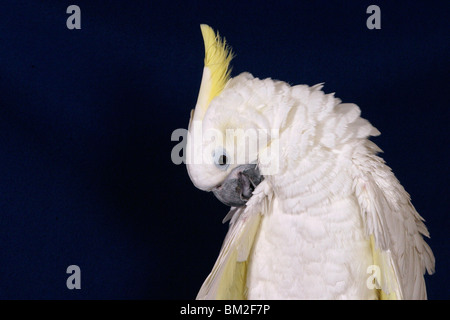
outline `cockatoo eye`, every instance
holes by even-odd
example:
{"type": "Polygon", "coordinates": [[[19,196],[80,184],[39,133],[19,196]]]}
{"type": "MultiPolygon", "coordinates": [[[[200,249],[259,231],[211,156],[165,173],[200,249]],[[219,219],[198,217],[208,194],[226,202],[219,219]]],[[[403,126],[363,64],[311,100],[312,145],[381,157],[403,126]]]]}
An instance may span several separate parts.
{"type": "Polygon", "coordinates": [[[225,150],[223,148],[219,147],[213,152],[213,154],[214,162],[215,166],[221,170],[226,170],[228,167],[230,163],[230,162],[225,150]]]}

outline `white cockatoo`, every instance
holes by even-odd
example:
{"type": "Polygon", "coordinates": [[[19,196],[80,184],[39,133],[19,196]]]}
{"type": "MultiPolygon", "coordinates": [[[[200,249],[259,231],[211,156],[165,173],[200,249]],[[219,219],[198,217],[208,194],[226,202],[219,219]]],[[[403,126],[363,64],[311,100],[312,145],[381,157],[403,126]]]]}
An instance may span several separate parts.
{"type": "Polygon", "coordinates": [[[430,275],[434,272],[434,255],[422,237],[429,235],[422,218],[411,204],[410,197],[385,163],[377,154],[380,150],[368,137],[379,135],[379,131],[366,120],[360,117],[360,109],[356,104],[343,103],[332,94],[324,94],[321,84],[313,86],[301,85],[291,86],[285,82],[268,79],[261,80],[246,72],[230,79],[230,62],[233,55],[225,42],[208,25],[201,25],[205,48],[205,64],[197,104],[191,114],[186,149],[186,162],[189,175],[194,185],[202,190],[213,192],[219,200],[232,208],[223,221],[230,220],[230,226],[215,265],[199,291],[197,299],[423,299],[427,298],[424,275],[426,269],[430,275]]]}

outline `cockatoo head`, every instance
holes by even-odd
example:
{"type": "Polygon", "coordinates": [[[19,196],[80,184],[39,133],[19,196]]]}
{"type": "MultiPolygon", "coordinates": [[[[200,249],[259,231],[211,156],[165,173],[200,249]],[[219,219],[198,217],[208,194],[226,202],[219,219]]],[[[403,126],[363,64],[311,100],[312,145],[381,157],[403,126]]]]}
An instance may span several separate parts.
{"type": "MultiPolygon", "coordinates": [[[[347,172],[351,166],[353,154],[357,148],[368,146],[367,137],[379,135],[379,131],[366,120],[360,117],[360,110],[358,105],[343,103],[332,94],[324,94],[321,84],[310,87],[306,85],[291,86],[286,82],[269,79],[259,79],[246,72],[230,79],[229,65],[232,55],[225,42],[208,26],[201,25],[205,46],[205,63],[199,95],[195,109],[191,114],[186,149],[186,162],[189,175],[195,186],[206,191],[211,191],[224,203],[231,206],[244,206],[259,183],[264,179],[279,198],[288,198],[297,193],[305,197],[298,201],[283,201],[286,211],[300,211],[307,206],[314,205],[320,189],[330,193],[342,192],[339,178],[335,179],[332,187],[324,189],[320,183],[314,188],[310,187],[311,181],[319,181],[316,174],[326,173],[329,180],[340,172],[347,172]]],[[[372,150],[378,149],[375,145],[372,150]]]]}
{"type": "Polygon", "coordinates": [[[251,196],[254,189],[263,179],[260,169],[259,155],[261,150],[265,148],[270,139],[269,125],[257,110],[258,96],[250,99],[251,95],[248,84],[253,78],[250,74],[244,73],[230,80],[229,65],[233,55],[225,42],[208,25],[200,25],[205,45],[205,63],[200,90],[196,106],[191,115],[186,151],[186,162],[189,175],[195,186],[201,190],[212,191],[218,199],[227,205],[236,207],[243,206],[251,196]]]}

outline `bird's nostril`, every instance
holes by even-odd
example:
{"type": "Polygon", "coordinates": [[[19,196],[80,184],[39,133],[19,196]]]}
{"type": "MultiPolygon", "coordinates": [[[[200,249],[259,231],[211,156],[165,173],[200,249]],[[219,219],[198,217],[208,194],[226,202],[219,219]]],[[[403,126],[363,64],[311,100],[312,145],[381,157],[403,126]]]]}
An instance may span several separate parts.
{"type": "Polygon", "coordinates": [[[239,179],[239,182],[241,198],[248,199],[252,196],[253,190],[254,190],[251,182],[249,178],[245,173],[241,172],[240,171],[238,175],[239,179]]]}

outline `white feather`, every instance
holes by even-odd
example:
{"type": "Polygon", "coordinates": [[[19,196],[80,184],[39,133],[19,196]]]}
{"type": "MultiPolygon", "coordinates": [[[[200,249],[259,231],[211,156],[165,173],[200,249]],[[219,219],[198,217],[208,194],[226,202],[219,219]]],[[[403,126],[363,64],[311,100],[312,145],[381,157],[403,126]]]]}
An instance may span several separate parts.
{"type": "MultiPolygon", "coordinates": [[[[245,73],[230,80],[221,94],[212,100],[204,119],[203,126],[221,128],[258,128],[279,130],[278,142],[279,150],[275,149],[274,141],[269,141],[265,151],[272,151],[271,158],[278,161],[279,169],[276,174],[271,174],[261,162],[260,170],[266,177],[244,209],[234,209],[229,231],[215,266],[203,285],[198,298],[236,297],[229,294],[237,275],[230,266],[245,262],[247,267],[245,275],[238,274],[239,287],[245,281],[243,297],[262,299],[314,298],[337,299],[376,299],[380,294],[366,285],[368,266],[378,262],[382,277],[377,280],[385,294],[395,293],[396,298],[414,299],[427,298],[423,275],[426,269],[431,274],[434,269],[434,258],[430,248],[423,239],[428,233],[422,219],[411,204],[409,196],[384,162],[376,153],[382,151],[367,138],[378,135],[379,131],[361,116],[359,107],[353,104],[344,104],[332,94],[323,94],[321,84],[311,87],[300,85],[292,87],[283,82],[269,79],[261,80],[245,73]],[[223,295],[225,285],[227,294],[223,295]]],[[[197,180],[212,181],[211,172],[206,170],[197,180]]]]}

